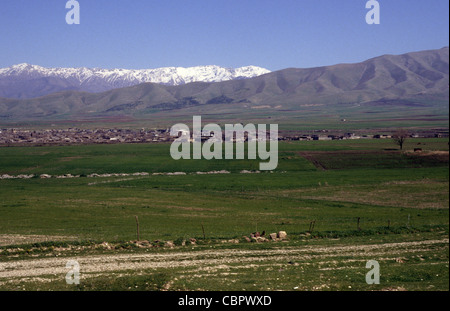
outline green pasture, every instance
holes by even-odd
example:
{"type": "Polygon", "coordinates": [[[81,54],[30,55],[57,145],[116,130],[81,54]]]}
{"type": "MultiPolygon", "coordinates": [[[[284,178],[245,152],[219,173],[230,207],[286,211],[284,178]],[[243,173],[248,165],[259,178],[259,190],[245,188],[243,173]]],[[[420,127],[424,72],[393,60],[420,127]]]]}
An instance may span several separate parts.
{"type": "Polygon", "coordinates": [[[72,256],[144,253],[170,254],[174,252],[184,252],[193,258],[211,260],[206,265],[125,271],[120,269],[99,275],[84,273],[82,283],[76,286],[65,284],[64,275],[44,276],[38,279],[2,280],[1,290],[228,290],[281,290],[285,291],[324,290],[338,291],[367,290],[448,290],[448,255],[449,191],[448,139],[409,139],[401,152],[391,140],[368,140],[279,142],[279,166],[272,172],[242,174],[242,170],[258,170],[259,160],[172,160],[169,153],[170,144],[137,144],[0,148],[0,175],[36,175],[30,179],[0,179],[0,235],[3,239],[0,256],[0,263],[58,256],[63,261],[72,256]],[[228,265],[215,265],[215,256],[202,258],[201,252],[207,250],[222,250],[228,252],[233,249],[251,251],[228,265]],[[256,231],[268,233],[286,231],[290,241],[273,243],[247,243],[242,237],[256,231]],[[175,241],[176,249],[160,248],[139,249],[130,242],[137,239],[136,215],[139,221],[140,240],[175,241]],[[377,257],[381,267],[381,285],[368,285],[365,281],[365,262],[377,257]],[[92,248],[59,250],[59,246],[76,245],[89,246],[103,241],[114,242],[121,247],[110,250],[92,248]],[[305,252],[294,257],[264,255],[263,261],[253,251],[284,250],[305,252]],[[15,235],[30,236],[45,236],[47,241],[35,244],[4,241],[15,235]],[[149,172],[149,176],[86,177],[93,173],[130,173],[149,172]],[[60,175],[69,174],[82,176],[73,179],[39,178],[40,174],[60,175]],[[151,175],[157,172],[185,172],[186,175],[151,175]],[[229,170],[229,174],[196,174],[216,170],[229,170]],[[181,246],[181,241],[195,238],[198,244],[181,246]],[[237,238],[241,243],[220,243],[237,238]],[[258,259],[254,263],[248,262],[246,256],[258,259]],[[423,148],[421,153],[412,152],[417,147],[423,148]]]}
{"type": "MultiPolygon", "coordinates": [[[[448,174],[448,160],[418,159],[400,152],[384,151],[395,147],[390,140],[357,140],[351,141],[329,141],[280,143],[279,164],[275,171],[256,174],[241,174],[240,170],[257,170],[259,160],[171,160],[169,152],[169,144],[144,144],[0,148],[0,174],[71,174],[84,176],[93,173],[186,172],[186,175],[174,176],[157,175],[95,178],[82,177],[73,179],[26,179],[0,180],[0,233],[5,234],[37,234],[66,236],[80,240],[88,239],[110,241],[132,240],[136,238],[135,215],[139,218],[141,239],[156,240],[171,240],[190,237],[203,238],[202,225],[207,238],[233,238],[259,231],[274,232],[283,230],[294,236],[309,231],[311,221],[316,220],[314,230],[321,235],[375,234],[388,229],[415,228],[426,231],[435,228],[448,228],[448,174]],[[303,157],[302,152],[321,152],[319,159],[333,169],[319,169],[303,157]],[[197,171],[207,172],[213,170],[229,170],[230,174],[196,175],[197,171]],[[365,152],[348,155],[351,150],[365,152]]],[[[405,149],[410,149],[419,144],[426,151],[448,150],[448,140],[443,139],[409,140],[405,149]]]]}

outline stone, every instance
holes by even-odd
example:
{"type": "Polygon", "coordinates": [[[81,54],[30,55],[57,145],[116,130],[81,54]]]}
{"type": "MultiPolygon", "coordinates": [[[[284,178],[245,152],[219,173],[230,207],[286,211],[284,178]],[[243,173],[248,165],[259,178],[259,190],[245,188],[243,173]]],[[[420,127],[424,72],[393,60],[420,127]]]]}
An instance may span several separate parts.
{"type": "Polygon", "coordinates": [[[269,238],[272,240],[276,241],[277,239],[277,233],[271,233],[270,235],[269,233],[269,238]]]}
{"type": "Polygon", "coordinates": [[[277,237],[282,240],[287,239],[287,233],[285,231],[282,231],[278,232],[278,233],[277,237]]]}
{"type": "Polygon", "coordinates": [[[141,240],[143,241],[137,241],[136,244],[138,247],[143,248],[151,247],[151,243],[150,242],[146,240],[141,240]]]}
{"type": "Polygon", "coordinates": [[[174,243],[171,241],[166,241],[164,245],[166,247],[172,248],[175,247],[174,243]]]}
{"type": "Polygon", "coordinates": [[[105,242],[102,243],[98,246],[101,247],[101,248],[109,250],[113,248],[109,243],[105,242]]]}

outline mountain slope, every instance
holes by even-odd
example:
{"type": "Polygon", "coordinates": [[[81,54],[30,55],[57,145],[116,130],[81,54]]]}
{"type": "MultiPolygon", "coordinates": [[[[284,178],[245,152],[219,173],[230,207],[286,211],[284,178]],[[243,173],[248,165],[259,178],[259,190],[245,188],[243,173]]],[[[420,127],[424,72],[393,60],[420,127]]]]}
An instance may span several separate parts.
{"type": "Polygon", "coordinates": [[[379,106],[386,105],[415,106],[436,103],[448,111],[449,87],[449,48],[409,53],[401,55],[385,55],[355,64],[345,64],[305,69],[287,69],[266,74],[252,78],[214,83],[196,82],[175,86],[147,83],[95,94],[71,91],[57,93],[34,99],[0,99],[0,119],[7,120],[21,119],[94,117],[116,115],[140,117],[157,114],[161,112],[177,114],[189,114],[205,112],[226,113],[272,113],[264,110],[285,111],[289,117],[296,111],[302,112],[302,107],[318,105],[351,104],[379,106]]]}
{"type": "Polygon", "coordinates": [[[127,87],[148,82],[169,85],[179,85],[198,81],[207,82],[218,82],[236,79],[250,78],[270,72],[266,69],[254,66],[250,66],[233,69],[216,66],[200,66],[188,68],[176,67],[136,70],[119,69],[63,68],[48,68],[27,64],[20,64],[6,68],[0,69],[0,97],[15,98],[30,98],[47,95],[56,92],[70,90],[93,92],[101,92],[113,89],[127,87]]]}

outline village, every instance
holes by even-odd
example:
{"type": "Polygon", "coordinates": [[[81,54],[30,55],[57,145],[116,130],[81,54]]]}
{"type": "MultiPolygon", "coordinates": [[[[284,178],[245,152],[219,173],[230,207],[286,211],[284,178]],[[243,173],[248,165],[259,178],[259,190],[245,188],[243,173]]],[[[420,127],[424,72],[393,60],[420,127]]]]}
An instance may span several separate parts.
{"type": "Polygon", "coordinates": [[[28,130],[11,128],[7,129],[0,129],[0,146],[31,145],[35,146],[44,145],[66,145],[89,144],[124,143],[140,143],[159,142],[172,141],[170,134],[167,129],[146,130],[144,129],[137,130],[125,129],[80,129],[76,128],[62,129],[28,130]]]}
{"type": "MultiPolygon", "coordinates": [[[[147,143],[172,142],[177,138],[170,135],[170,129],[81,129],[77,128],[59,129],[50,129],[36,130],[12,128],[2,128],[0,131],[0,147],[17,146],[33,146],[66,145],[101,144],[130,143],[147,143]]],[[[367,130],[363,132],[344,132],[332,130],[315,130],[306,133],[298,131],[280,131],[278,137],[278,141],[303,141],[326,140],[365,139],[386,139],[391,138],[392,133],[387,130],[377,134],[374,129],[372,134],[367,130]]],[[[449,137],[449,133],[448,129],[432,129],[428,130],[423,130],[408,134],[412,138],[436,138],[449,137]]],[[[209,139],[209,136],[203,136],[202,141],[209,139]]],[[[245,134],[245,141],[249,138],[245,134]]],[[[269,138],[269,131],[266,132],[269,138]]]]}

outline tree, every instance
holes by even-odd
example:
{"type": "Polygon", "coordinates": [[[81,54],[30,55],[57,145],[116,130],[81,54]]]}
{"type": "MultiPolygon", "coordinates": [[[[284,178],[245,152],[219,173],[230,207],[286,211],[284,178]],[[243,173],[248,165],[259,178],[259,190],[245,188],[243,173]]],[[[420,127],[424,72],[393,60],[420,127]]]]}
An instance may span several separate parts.
{"type": "Polygon", "coordinates": [[[403,146],[406,140],[409,136],[408,132],[406,130],[400,129],[401,130],[397,130],[392,136],[392,138],[396,144],[400,147],[400,150],[404,149],[403,148],[403,146]]]}

